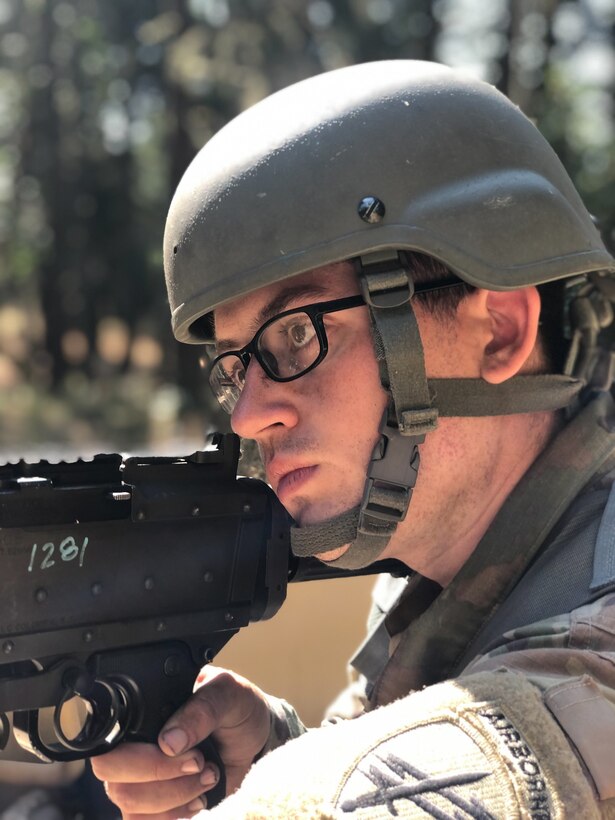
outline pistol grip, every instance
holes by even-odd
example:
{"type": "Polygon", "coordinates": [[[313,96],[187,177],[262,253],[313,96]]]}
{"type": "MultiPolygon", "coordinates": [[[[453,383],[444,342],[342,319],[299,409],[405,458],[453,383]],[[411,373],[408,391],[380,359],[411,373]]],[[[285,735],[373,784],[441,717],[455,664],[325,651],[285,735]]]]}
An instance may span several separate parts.
{"type": "Polygon", "coordinates": [[[207,803],[207,808],[211,809],[223,800],[226,795],[226,776],[224,764],[220,756],[217,745],[212,737],[208,737],[197,746],[203,754],[206,761],[214,763],[217,767],[219,771],[219,779],[216,785],[210,790],[204,793],[207,803]]]}

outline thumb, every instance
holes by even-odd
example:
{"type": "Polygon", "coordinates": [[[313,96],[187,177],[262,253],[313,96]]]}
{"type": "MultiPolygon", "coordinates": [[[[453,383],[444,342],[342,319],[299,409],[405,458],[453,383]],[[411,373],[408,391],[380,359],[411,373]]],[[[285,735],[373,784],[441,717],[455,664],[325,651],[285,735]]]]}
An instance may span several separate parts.
{"type": "Polygon", "coordinates": [[[227,670],[209,667],[207,671],[207,680],[175,714],[166,722],[159,735],[159,745],[164,753],[171,756],[180,754],[215,733],[224,757],[233,759],[237,755],[242,759],[248,751],[253,755],[260,751],[269,734],[270,718],[268,703],[263,693],[247,680],[227,670]]]}
{"type": "Polygon", "coordinates": [[[159,734],[158,742],[162,751],[169,756],[175,756],[197,745],[215,731],[220,722],[219,713],[220,706],[218,694],[213,687],[208,687],[206,692],[199,691],[198,695],[193,694],[190,699],[177,710],[162,728],[159,734]]]}

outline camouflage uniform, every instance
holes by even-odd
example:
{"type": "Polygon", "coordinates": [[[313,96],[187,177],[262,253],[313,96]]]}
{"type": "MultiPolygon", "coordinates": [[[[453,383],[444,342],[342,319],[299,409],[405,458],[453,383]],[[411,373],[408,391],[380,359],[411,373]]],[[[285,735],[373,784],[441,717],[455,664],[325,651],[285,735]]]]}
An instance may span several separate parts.
{"type": "MultiPolygon", "coordinates": [[[[345,715],[367,714],[313,731],[265,757],[251,772],[240,791],[214,810],[214,817],[267,817],[362,818],[383,817],[494,818],[615,818],[615,489],[611,489],[615,460],[612,400],[605,394],[582,411],[547,448],[507,500],[490,529],[457,577],[445,590],[423,578],[381,580],[376,587],[370,634],[353,661],[361,679],[345,696],[345,715]]],[[[289,705],[277,700],[268,750],[306,731],[289,705]]]]}

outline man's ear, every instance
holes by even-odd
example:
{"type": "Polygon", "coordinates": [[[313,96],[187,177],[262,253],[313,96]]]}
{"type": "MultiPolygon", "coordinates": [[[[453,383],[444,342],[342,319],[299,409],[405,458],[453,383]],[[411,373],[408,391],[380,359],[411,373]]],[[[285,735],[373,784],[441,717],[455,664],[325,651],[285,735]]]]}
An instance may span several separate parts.
{"type": "Polygon", "coordinates": [[[539,294],[535,286],[509,291],[484,291],[485,307],[488,314],[491,339],[485,346],[481,365],[481,377],[486,381],[493,384],[499,384],[521,372],[530,363],[530,358],[534,352],[537,338],[541,303],[539,294]]]}

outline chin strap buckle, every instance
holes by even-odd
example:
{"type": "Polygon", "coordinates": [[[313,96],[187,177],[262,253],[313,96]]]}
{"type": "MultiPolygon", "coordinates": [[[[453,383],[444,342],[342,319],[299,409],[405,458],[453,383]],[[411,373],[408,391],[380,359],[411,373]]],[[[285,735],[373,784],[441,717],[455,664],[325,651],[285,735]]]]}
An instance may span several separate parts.
{"type": "Polygon", "coordinates": [[[373,452],[368,470],[367,479],[360,508],[358,531],[364,534],[382,534],[394,531],[398,523],[405,519],[418,473],[420,458],[418,446],[424,440],[424,436],[405,436],[395,427],[387,425],[388,412],[385,411],[379,428],[380,438],[373,452]]]}

